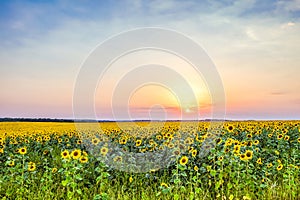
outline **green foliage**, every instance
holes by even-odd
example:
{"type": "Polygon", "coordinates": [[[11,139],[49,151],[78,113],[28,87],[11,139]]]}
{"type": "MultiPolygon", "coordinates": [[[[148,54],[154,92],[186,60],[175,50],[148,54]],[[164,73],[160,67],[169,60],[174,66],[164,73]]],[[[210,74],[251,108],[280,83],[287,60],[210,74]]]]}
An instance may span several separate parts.
{"type": "MultiPolygon", "coordinates": [[[[259,122],[251,123],[233,122],[224,126],[223,133],[217,136],[218,143],[206,157],[192,156],[192,150],[202,151],[202,139],[207,137],[207,132],[199,130],[192,137],[193,141],[188,151],[178,156],[178,160],[167,168],[145,173],[138,173],[134,174],[115,170],[108,166],[82,144],[78,144],[78,135],[65,133],[58,136],[49,132],[49,138],[42,136],[29,137],[0,135],[0,146],[3,150],[0,154],[0,199],[92,199],[96,200],[123,199],[173,199],[177,200],[184,199],[228,199],[232,200],[239,199],[300,199],[300,160],[299,123],[294,122],[270,123],[259,122]],[[76,158],[72,153],[79,150],[81,157],[76,158]],[[64,150],[70,153],[69,157],[61,155],[64,150]],[[181,160],[183,155],[189,159],[186,163],[181,160]],[[26,153],[20,153],[20,148],[26,148],[26,153]],[[227,130],[227,126],[233,126],[233,130],[227,130]],[[86,154],[86,161],[80,159],[86,154]],[[240,155],[245,155],[249,153],[248,157],[244,158],[240,155]]],[[[136,148],[132,138],[128,138],[127,144],[121,144],[135,151],[151,146],[144,141],[136,148]]],[[[166,145],[164,140],[171,140],[168,138],[157,141],[153,135],[154,140],[157,144],[166,145]]],[[[113,136],[112,140],[119,141],[113,136]]]]}

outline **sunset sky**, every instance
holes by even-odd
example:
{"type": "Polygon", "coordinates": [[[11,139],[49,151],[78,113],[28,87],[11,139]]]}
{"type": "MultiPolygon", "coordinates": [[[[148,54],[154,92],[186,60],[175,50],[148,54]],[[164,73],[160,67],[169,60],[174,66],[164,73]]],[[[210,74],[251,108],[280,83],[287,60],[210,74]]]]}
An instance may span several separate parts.
{"type": "MultiPolygon", "coordinates": [[[[267,0],[263,1],[247,0],[231,1],[165,0],[141,1],[137,0],[111,1],[73,1],[69,0],[55,1],[14,1],[2,0],[0,4],[0,35],[1,39],[0,52],[0,117],[30,117],[73,118],[72,102],[74,86],[77,76],[84,61],[97,46],[108,38],[121,32],[143,27],[159,27],[177,31],[188,36],[202,46],[215,65],[223,82],[226,99],[226,119],[300,119],[300,0],[267,0]]],[[[205,117],[211,105],[209,91],[205,84],[205,77],[196,76],[191,67],[181,60],[161,52],[145,52],[154,63],[165,64],[176,69],[179,74],[187,78],[190,85],[200,106],[200,110],[196,108],[194,103],[186,103],[181,107],[173,93],[166,88],[154,84],[138,88],[132,92],[131,98],[123,101],[114,101],[118,114],[117,119],[124,119],[126,115],[122,112],[128,108],[132,118],[140,119],[149,117],[149,108],[152,108],[151,113],[158,118],[162,116],[160,111],[165,110],[169,118],[175,119],[181,109],[187,114],[200,111],[200,117],[205,117]]],[[[95,106],[99,119],[112,119],[109,105],[111,101],[110,88],[119,80],[117,72],[121,73],[116,62],[112,72],[102,79],[102,86],[95,89],[95,106]]],[[[136,54],[134,58],[129,55],[120,65],[144,56],[145,51],[142,55],[136,54]]],[[[181,83],[172,79],[169,83],[174,87],[180,87],[181,83]]],[[[122,92],[129,87],[124,80],[122,92]]],[[[135,81],[128,76],[127,81],[129,85],[135,81]]],[[[118,99],[122,99],[119,93],[118,99]]]]}

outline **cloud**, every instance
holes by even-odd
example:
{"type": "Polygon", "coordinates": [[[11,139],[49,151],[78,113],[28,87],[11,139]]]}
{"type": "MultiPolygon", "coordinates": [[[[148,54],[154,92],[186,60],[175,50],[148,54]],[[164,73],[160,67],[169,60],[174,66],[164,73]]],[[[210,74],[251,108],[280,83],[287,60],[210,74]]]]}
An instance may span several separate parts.
{"type": "Polygon", "coordinates": [[[289,92],[281,91],[276,91],[269,93],[272,95],[287,95],[288,93],[289,92]]]}
{"type": "Polygon", "coordinates": [[[299,11],[300,9],[300,0],[279,0],[281,1],[277,1],[277,4],[278,8],[286,11],[299,11]]]}

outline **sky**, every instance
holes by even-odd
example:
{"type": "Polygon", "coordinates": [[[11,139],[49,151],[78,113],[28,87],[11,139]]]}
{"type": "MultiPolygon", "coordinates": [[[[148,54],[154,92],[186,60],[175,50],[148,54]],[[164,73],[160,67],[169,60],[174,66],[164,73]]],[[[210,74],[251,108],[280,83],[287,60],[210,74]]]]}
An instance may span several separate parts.
{"type": "MultiPolygon", "coordinates": [[[[268,0],[260,1],[256,0],[220,1],[206,0],[202,1],[192,0],[183,1],[175,0],[163,0],[143,1],[137,0],[125,1],[73,1],[69,0],[55,1],[14,1],[2,0],[0,6],[0,117],[73,118],[73,95],[77,77],[84,62],[98,45],[121,32],[144,27],[156,27],[173,30],[188,36],[202,47],[214,64],[222,80],[226,99],[226,119],[300,119],[300,0],[268,0]]],[[[132,119],[145,119],[151,117],[176,119],[180,114],[192,119],[196,112],[203,118],[210,118],[212,102],[209,89],[205,85],[205,77],[195,76],[191,66],[176,57],[164,52],[148,52],[134,54],[123,59],[121,64],[115,63],[112,71],[99,81],[99,85],[95,89],[95,111],[98,118],[109,119],[113,117],[111,109],[114,105],[115,118],[125,119],[127,110],[132,119]],[[135,77],[140,76],[139,72],[124,79],[118,93],[114,96],[110,89],[120,81],[118,65],[135,63],[135,59],[141,57],[155,62],[152,64],[164,64],[178,72],[172,78],[165,76],[173,88],[181,87],[180,77],[174,81],[177,75],[183,76],[194,92],[194,96],[189,99],[196,102],[181,103],[171,89],[158,84],[143,85],[133,88],[128,99],[122,96],[122,92],[129,90],[129,85],[136,82],[135,77]]]]}

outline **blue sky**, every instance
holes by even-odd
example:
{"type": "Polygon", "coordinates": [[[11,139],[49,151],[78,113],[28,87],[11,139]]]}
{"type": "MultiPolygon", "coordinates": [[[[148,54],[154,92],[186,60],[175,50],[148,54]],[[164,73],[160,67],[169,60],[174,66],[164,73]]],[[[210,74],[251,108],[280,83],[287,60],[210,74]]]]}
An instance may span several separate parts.
{"type": "Polygon", "coordinates": [[[0,117],[72,117],[72,93],[75,79],[83,61],[95,47],[109,37],[123,31],[139,27],[151,26],[172,29],[188,35],[200,44],[207,52],[214,62],[222,78],[226,92],[228,118],[243,119],[265,119],[278,118],[291,119],[300,118],[300,85],[299,81],[300,67],[300,60],[299,56],[300,48],[300,0],[276,1],[241,0],[237,1],[178,1],[174,0],[154,1],[57,1],[8,1],[2,0],[0,4],[0,35],[1,39],[0,52],[0,86],[1,90],[0,109],[0,117]]]}

